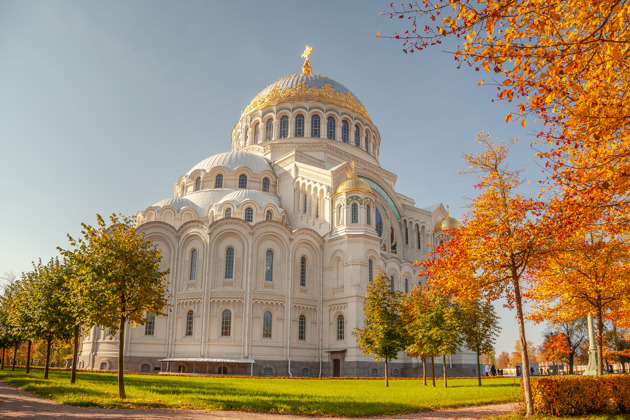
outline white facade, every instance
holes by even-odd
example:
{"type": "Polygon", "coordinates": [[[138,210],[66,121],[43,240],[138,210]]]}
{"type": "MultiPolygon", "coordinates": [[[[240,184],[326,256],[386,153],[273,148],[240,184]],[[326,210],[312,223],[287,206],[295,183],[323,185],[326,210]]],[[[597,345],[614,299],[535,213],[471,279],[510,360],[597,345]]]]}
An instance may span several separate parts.
{"type": "MultiPolygon", "coordinates": [[[[368,281],[384,270],[397,290],[406,291],[420,283],[414,262],[428,257],[428,243],[433,243],[434,227],[448,216],[442,204],[419,208],[412,199],[395,192],[396,175],[379,166],[380,135],[363,105],[342,84],[322,76],[301,74],[289,76],[272,83],[255,97],[233,129],[231,141],[232,151],[211,156],[193,167],[175,183],[173,196],[158,202],[137,214],[138,227],[163,251],[162,268],[170,268],[171,309],[168,316],[157,317],[152,325],[126,329],[126,368],[130,370],[268,375],[317,376],[382,376],[384,366],[360,352],[352,331],[364,325],[362,305],[368,281]]],[[[79,368],[93,369],[116,369],[117,336],[111,341],[100,328],[93,328],[82,343],[79,368]]],[[[391,375],[418,376],[421,363],[402,355],[391,366],[391,375]]],[[[475,356],[467,352],[448,359],[460,374],[472,375],[475,356]]]]}

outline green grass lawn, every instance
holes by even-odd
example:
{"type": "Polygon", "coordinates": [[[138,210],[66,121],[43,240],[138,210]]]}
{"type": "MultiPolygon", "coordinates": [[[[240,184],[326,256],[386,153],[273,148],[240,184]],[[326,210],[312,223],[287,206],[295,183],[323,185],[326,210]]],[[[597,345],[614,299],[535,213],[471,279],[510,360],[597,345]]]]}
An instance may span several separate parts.
{"type": "Polygon", "coordinates": [[[187,377],[125,374],[127,400],[120,400],[117,396],[117,374],[78,372],[76,385],[69,384],[69,371],[50,371],[48,380],[43,380],[43,370],[35,369],[27,376],[22,368],[15,371],[6,368],[0,371],[0,379],[12,385],[65,404],[84,406],[138,408],[182,408],[204,410],[231,410],[312,415],[359,416],[371,416],[417,412],[441,408],[476,405],[515,401],[519,399],[520,390],[519,381],[509,378],[498,378],[484,379],[482,387],[476,387],[477,379],[451,379],[447,389],[442,388],[439,381],[434,389],[430,384],[425,387],[420,380],[390,380],[390,387],[385,389],[383,380],[360,379],[289,379],[210,377],[187,377]]]}

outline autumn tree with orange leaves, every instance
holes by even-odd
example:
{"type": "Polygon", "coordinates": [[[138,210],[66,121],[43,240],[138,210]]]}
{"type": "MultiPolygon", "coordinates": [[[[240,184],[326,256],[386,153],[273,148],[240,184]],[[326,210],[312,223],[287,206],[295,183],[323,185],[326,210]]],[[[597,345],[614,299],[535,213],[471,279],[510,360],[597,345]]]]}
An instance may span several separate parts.
{"type": "Polygon", "coordinates": [[[531,272],[532,287],[530,292],[534,303],[531,318],[535,320],[563,321],[572,320],[591,313],[597,318],[598,375],[603,374],[604,326],[604,319],[613,317],[618,313],[614,310],[630,307],[630,244],[625,236],[612,235],[593,226],[590,231],[579,230],[555,245],[553,250],[537,260],[531,272]]]}
{"type": "Polygon", "coordinates": [[[549,334],[546,338],[545,341],[541,347],[541,351],[539,355],[539,360],[550,362],[554,362],[557,366],[560,361],[568,361],[568,357],[572,350],[569,346],[566,335],[561,332],[549,334]]]}
{"type": "MultiPolygon", "coordinates": [[[[612,229],[630,226],[630,196],[626,194],[630,187],[630,103],[627,99],[630,82],[630,2],[619,0],[580,1],[574,0],[551,2],[544,0],[515,1],[509,0],[417,0],[400,4],[390,3],[389,18],[398,18],[409,25],[405,31],[389,37],[403,40],[403,52],[409,53],[440,44],[450,38],[458,43],[453,55],[459,65],[490,74],[487,83],[497,87],[497,99],[515,103],[516,118],[524,127],[527,116],[542,120],[546,127],[537,137],[551,149],[545,156],[550,159],[547,163],[560,194],[554,207],[556,229],[571,231],[573,225],[598,219],[612,229]]],[[[511,112],[505,120],[513,119],[511,112]]]]}
{"type": "Polygon", "coordinates": [[[519,331],[519,338],[522,348],[524,394],[528,416],[533,413],[533,403],[530,384],[528,346],[525,332],[523,302],[523,289],[530,262],[541,253],[544,245],[536,228],[535,221],[542,204],[520,194],[516,191],[521,183],[519,172],[508,169],[506,161],[512,143],[493,144],[488,134],[480,133],[476,140],[485,148],[479,155],[465,155],[465,161],[471,166],[471,172],[479,174],[476,187],[481,192],[468,206],[468,213],[463,227],[453,233],[453,238],[435,249],[435,258],[423,261],[424,273],[430,283],[456,300],[480,298],[490,301],[503,297],[507,298],[508,304],[515,308],[519,331]]]}

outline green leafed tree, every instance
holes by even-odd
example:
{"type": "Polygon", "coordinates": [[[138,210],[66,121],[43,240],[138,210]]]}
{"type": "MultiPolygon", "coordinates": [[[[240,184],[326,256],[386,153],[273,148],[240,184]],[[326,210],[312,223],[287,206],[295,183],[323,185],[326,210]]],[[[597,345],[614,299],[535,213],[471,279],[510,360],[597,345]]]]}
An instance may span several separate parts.
{"type": "Polygon", "coordinates": [[[63,264],[57,258],[53,258],[46,265],[39,261],[32,271],[24,274],[23,291],[19,299],[20,303],[18,309],[26,319],[22,322],[30,324],[28,339],[39,338],[46,342],[46,357],[44,379],[48,379],[52,343],[55,339],[66,341],[72,336],[73,328],[72,310],[67,303],[66,298],[69,292],[64,276],[63,264]]]}
{"type": "Polygon", "coordinates": [[[499,319],[493,306],[478,299],[464,301],[459,304],[459,319],[460,331],[467,347],[476,352],[478,385],[482,387],[481,376],[481,367],[480,358],[482,353],[493,354],[496,338],[501,330],[499,323],[499,319]]]}
{"type": "Polygon", "coordinates": [[[376,361],[385,360],[385,386],[389,387],[389,361],[397,358],[398,352],[404,350],[407,345],[404,323],[401,317],[402,303],[401,304],[402,294],[396,291],[392,291],[390,281],[383,272],[379,272],[376,278],[367,285],[367,291],[363,306],[366,326],[362,328],[355,328],[353,333],[357,339],[360,348],[363,353],[372,356],[376,361]]]}
{"type": "Polygon", "coordinates": [[[161,252],[149,241],[144,239],[142,233],[136,231],[133,220],[127,217],[111,215],[109,224],[98,214],[96,228],[84,223],[80,238],[69,237],[73,250],[60,250],[75,269],[75,275],[82,280],[78,284],[85,296],[84,302],[88,302],[97,308],[95,322],[102,327],[114,330],[119,333],[118,365],[118,386],[120,399],[126,398],[124,383],[124,360],[125,328],[128,323],[145,324],[147,312],[159,315],[164,313],[168,302],[166,277],[169,270],[160,270],[161,252]]]}

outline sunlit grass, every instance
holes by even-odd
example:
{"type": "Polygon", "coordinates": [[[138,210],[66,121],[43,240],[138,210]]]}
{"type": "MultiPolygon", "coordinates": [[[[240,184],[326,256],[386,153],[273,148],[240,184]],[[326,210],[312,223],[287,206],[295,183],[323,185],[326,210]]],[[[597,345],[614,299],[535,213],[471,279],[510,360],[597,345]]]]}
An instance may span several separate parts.
{"type": "Polygon", "coordinates": [[[27,376],[22,369],[14,371],[0,369],[0,379],[10,384],[66,404],[81,406],[140,408],[179,408],[209,410],[231,410],[312,415],[361,416],[372,416],[416,412],[442,408],[519,401],[520,386],[518,381],[510,378],[498,378],[484,379],[484,387],[477,387],[477,379],[451,379],[448,388],[424,386],[421,380],[390,380],[390,387],[385,389],[383,380],[359,379],[289,379],[210,377],[188,377],[126,374],[125,379],[127,399],[122,400],[117,397],[117,374],[78,372],[76,385],[69,384],[69,371],[51,371],[48,380],[43,380],[43,370],[35,369],[27,376]]]}

